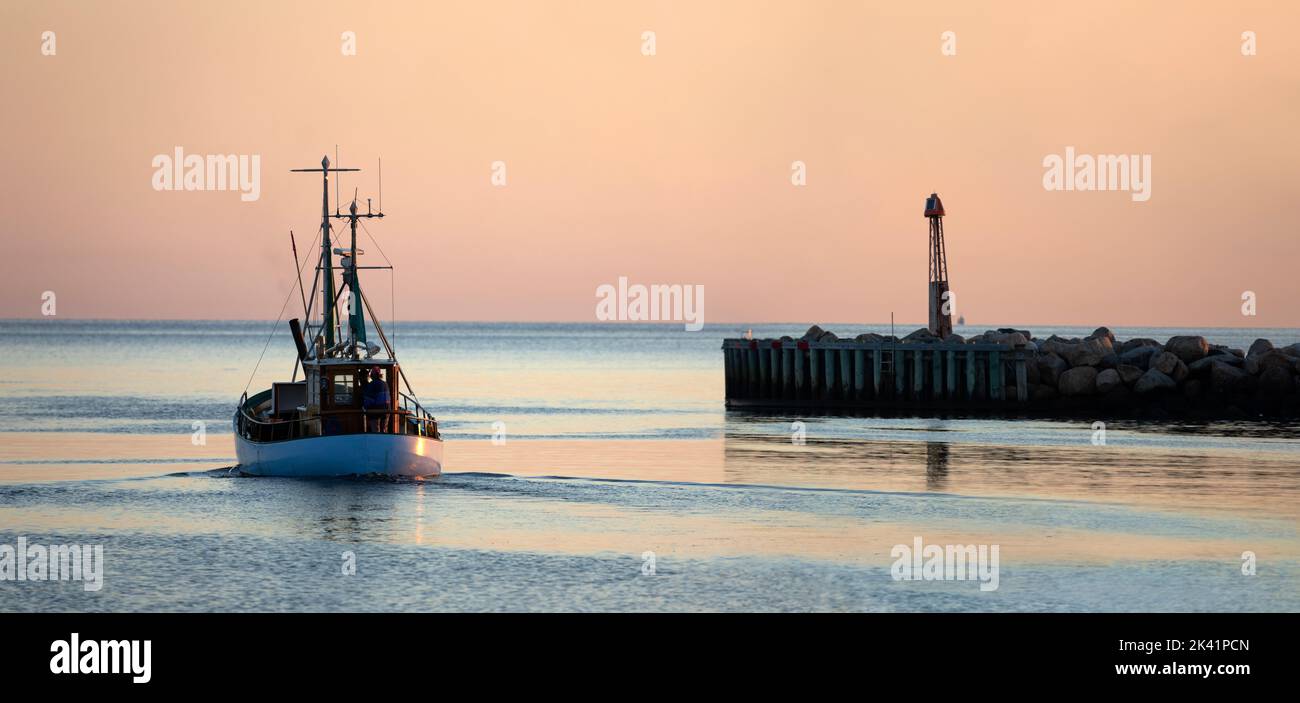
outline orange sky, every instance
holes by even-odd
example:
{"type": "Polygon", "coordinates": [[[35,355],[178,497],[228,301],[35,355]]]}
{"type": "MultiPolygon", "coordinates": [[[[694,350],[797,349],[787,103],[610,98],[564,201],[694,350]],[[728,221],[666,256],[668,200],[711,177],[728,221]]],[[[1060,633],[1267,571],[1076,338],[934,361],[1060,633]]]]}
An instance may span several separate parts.
{"type": "MultiPolygon", "coordinates": [[[[314,166],[339,143],[344,164],[370,170],[343,183],[373,196],[376,156],[384,159],[384,221],[370,228],[397,266],[398,313],[405,319],[594,321],[595,287],[627,275],[634,283],[704,284],[707,322],[812,321],[924,321],[926,267],[925,195],[936,189],[944,199],[952,286],[969,322],[1137,325],[1300,326],[1300,233],[1295,212],[1300,174],[1300,6],[1293,2],[1176,3],[653,1],[575,2],[5,2],[0,17],[3,91],[0,187],[7,201],[0,317],[39,317],[42,291],[56,291],[59,317],[273,318],[293,280],[287,230],[294,228],[304,249],[318,223],[319,180],[287,169],[314,166]],[[235,192],[155,192],[152,159],[180,145],[188,153],[261,154],[261,198],[245,204],[235,192]],[[1122,192],[1047,192],[1042,159],[1068,146],[1082,153],[1151,154],[1151,199],[1138,203],[1122,192]],[[1258,56],[1241,55],[1241,32],[1257,32],[1258,56]],[[1256,292],[1258,317],[1241,316],[1241,294],[1256,292]],[[491,185],[491,163],[506,162],[508,186],[491,185]],[[794,160],[808,164],[806,187],[789,182],[794,160]],[[957,56],[941,55],[941,32],[956,32],[957,56]],[[356,32],[357,56],[340,53],[343,31],[356,32]],[[41,55],[41,33],[55,31],[57,55],[41,55]],[[655,31],[657,55],[643,57],[641,34],[655,31]]],[[[370,289],[386,310],[389,284],[381,276],[370,289]]]]}

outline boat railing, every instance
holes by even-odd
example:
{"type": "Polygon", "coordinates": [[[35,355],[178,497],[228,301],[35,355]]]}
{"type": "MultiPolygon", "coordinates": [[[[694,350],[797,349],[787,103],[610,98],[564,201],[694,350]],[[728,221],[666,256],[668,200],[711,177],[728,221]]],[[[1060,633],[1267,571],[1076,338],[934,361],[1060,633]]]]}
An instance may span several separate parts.
{"type": "Polygon", "coordinates": [[[236,418],[236,433],[250,441],[269,442],[319,436],[374,433],[412,435],[441,439],[436,419],[414,400],[402,393],[402,406],[396,409],[359,409],[323,410],[317,415],[310,417],[276,418],[259,418],[249,411],[250,406],[255,407],[269,399],[269,391],[249,399],[245,396],[241,400],[236,418]],[[347,416],[361,416],[360,430],[344,431],[340,423],[330,421],[347,416]]]}
{"type": "Polygon", "coordinates": [[[413,416],[433,420],[433,415],[426,410],[415,398],[405,393],[399,392],[401,408],[412,413],[413,416]]]}

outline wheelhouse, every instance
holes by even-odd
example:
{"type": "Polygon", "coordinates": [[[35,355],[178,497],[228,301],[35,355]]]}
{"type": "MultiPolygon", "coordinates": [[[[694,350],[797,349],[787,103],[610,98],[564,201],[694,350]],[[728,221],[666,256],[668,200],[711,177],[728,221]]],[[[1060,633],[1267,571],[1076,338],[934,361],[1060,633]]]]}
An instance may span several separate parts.
{"type": "Polygon", "coordinates": [[[309,437],[373,433],[411,435],[439,438],[436,420],[410,396],[400,390],[401,370],[399,364],[391,360],[366,360],[327,359],[304,362],[305,380],[275,383],[272,388],[245,399],[241,404],[240,420],[237,429],[245,438],[255,442],[279,441],[309,437]],[[377,406],[373,392],[367,403],[367,391],[374,370],[380,371],[380,381],[387,397],[386,405],[377,406]]]}

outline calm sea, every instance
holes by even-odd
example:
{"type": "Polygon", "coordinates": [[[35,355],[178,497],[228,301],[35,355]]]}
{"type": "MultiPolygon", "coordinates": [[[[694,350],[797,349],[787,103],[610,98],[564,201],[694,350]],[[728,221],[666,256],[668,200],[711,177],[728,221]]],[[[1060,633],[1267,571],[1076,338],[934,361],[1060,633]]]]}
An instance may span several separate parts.
{"type": "MultiPolygon", "coordinates": [[[[721,339],[744,333],[742,325],[711,325],[697,333],[666,325],[486,323],[401,323],[392,331],[400,360],[422,402],[438,415],[447,446],[447,475],[423,481],[257,479],[234,476],[230,416],[240,394],[290,377],[294,349],[285,330],[262,322],[0,320],[7,351],[0,373],[0,541],[104,546],[104,588],[90,593],[77,583],[0,581],[0,610],[97,610],[1300,610],[1300,424],[1164,423],[897,418],[807,418],[726,412],[722,405],[721,339]],[[918,538],[926,544],[997,546],[998,589],[967,580],[894,580],[892,550],[918,538]]],[[[1300,341],[1300,330],[1113,329],[1119,337],[1204,333],[1212,342],[1245,348],[1258,336],[1283,344],[1300,341]]],[[[807,325],[753,325],[754,336],[801,335],[807,325]]],[[[888,325],[822,324],[842,336],[888,330],[888,325]]],[[[1031,328],[1035,334],[1083,335],[1089,328],[1031,328]]]]}

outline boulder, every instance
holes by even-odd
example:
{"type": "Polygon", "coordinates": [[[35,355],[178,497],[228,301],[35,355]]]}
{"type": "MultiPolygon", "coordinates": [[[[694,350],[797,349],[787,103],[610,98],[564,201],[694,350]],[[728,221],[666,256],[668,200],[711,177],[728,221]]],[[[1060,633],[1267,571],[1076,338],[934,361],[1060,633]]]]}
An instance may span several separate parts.
{"type": "Polygon", "coordinates": [[[1231,365],[1222,363],[1213,363],[1210,370],[1210,387],[1215,393],[1229,394],[1234,392],[1241,387],[1248,376],[1246,372],[1231,365]]]}
{"type": "Polygon", "coordinates": [[[1239,367],[1246,363],[1243,359],[1231,354],[1211,354],[1211,355],[1187,365],[1191,375],[1197,375],[1208,374],[1211,365],[1217,363],[1226,364],[1239,367]]]}
{"type": "Polygon", "coordinates": [[[1029,330],[1020,330],[1013,328],[1000,328],[995,331],[1002,334],[1018,333],[1027,339],[1032,339],[1033,336],[1029,330]]]}
{"type": "Polygon", "coordinates": [[[962,335],[955,333],[951,333],[942,339],[945,344],[964,344],[966,340],[962,335]]]}
{"type": "Polygon", "coordinates": [[[1054,354],[1062,358],[1066,358],[1067,352],[1073,348],[1077,343],[1062,339],[1054,335],[1038,344],[1039,351],[1054,354]]]}
{"type": "Polygon", "coordinates": [[[1161,347],[1157,346],[1140,346],[1119,353],[1119,363],[1135,366],[1143,370],[1147,369],[1151,358],[1157,354],[1162,353],[1161,347]]]}
{"type": "Polygon", "coordinates": [[[1258,338],[1250,346],[1247,352],[1247,356],[1256,356],[1273,350],[1275,348],[1268,339],[1258,338]]]}
{"type": "Polygon", "coordinates": [[[1096,380],[1096,388],[1098,392],[1104,394],[1108,393],[1118,386],[1124,385],[1117,370],[1113,369],[1106,369],[1097,374],[1096,380]]]}
{"type": "Polygon", "coordinates": [[[1161,348],[1162,346],[1157,340],[1146,338],[1133,338],[1120,344],[1117,349],[1118,353],[1122,354],[1131,350],[1144,347],[1152,347],[1161,348]]]}
{"type": "Polygon", "coordinates": [[[884,337],[875,333],[864,333],[858,335],[855,339],[856,342],[871,344],[878,344],[884,341],[884,337]]]}
{"type": "Polygon", "coordinates": [[[1165,351],[1153,356],[1149,361],[1148,368],[1156,370],[1167,376],[1173,374],[1180,360],[1175,354],[1165,351]]]}
{"type": "Polygon", "coordinates": [[[1032,356],[1028,356],[1025,366],[1026,372],[1026,379],[1028,383],[1033,384],[1041,383],[1041,376],[1036,358],[1032,356]]]}
{"type": "Polygon", "coordinates": [[[1189,399],[1194,399],[1198,397],[1202,394],[1204,385],[1202,381],[1197,379],[1191,379],[1182,384],[1183,395],[1189,399]]]}
{"type": "Polygon", "coordinates": [[[1259,375],[1258,389],[1262,394],[1273,397],[1288,395],[1295,391],[1295,382],[1290,369],[1276,366],[1272,366],[1263,370],[1259,375]]]}
{"type": "Polygon", "coordinates": [[[1139,394],[1146,394],[1177,389],[1177,385],[1172,378],[1155,368],[1151,368],[1141,376],[1134,386],[1134,391],[1139,394]]]}
{"type": "Polygon", "coordinates": [[[1103,358],[1113,351],[1109,340],[1104,338],[1089,338],[1067,349],[1065,357],[1072,367],[1095,366],[1099,364],[1103,358]]]}
{"type": "Polygon", "coordinates": [[[1058,389],[1062,396],[1073,396],[1092,395],[1097,391],[1098,371],[1090,366],[1080,366],[1068,370],[1061,374],[1058,383],[1058,389]]]}
{"type": "Polygon", "coordinates": [[[1172,372],[1168,374],[1175,382],[1181,384],[1189,375],[1189,370],[1187,365],[1180,359],[1178,359],[1172,372]]]}
{"type": "Polygon", "coordinates": [[[990,343],[1007,345],[1013,347],[1021,345],[1027,345],[1030,338],[1017,331],[1005,332],[1000,331],[996,333],[986,334],[985,337],[990,343]]]}
{"type": "Polygon", "coordinates": [[[1232,356],[1243,359],[1245,358],[1246,352],[1240,349],[1228,347],[1224,345],[1217,345],[1211,344],[1210,349],[1209,356],[1213,356],[1217,355],[1224,356],[1232,356]]]}
{"type": "Polygon", "coordinates": [[[1206,356],[1209,351],[1209,345],[1203,336],[1174,336],[1169,339],[1165,346],[1166,350],[1173,353],[1186,363],[1190,363],[1206,356]]]}
{"type": "Polygon", "coordinates": [[[1294,358],[1300,359],[1300,343],[1296,343],[1277,349],[1285,354],[1294,358]]]}
{"type": "Polygon", "coordinates": [[[826,331],[819,337],[817,341],[827,342],[838,341],[839,339],[838,337],[834,332],[826,331]]]}
{"type": "Polygon", "coordinates": [[[1054,353],[1049,353],[1045,354],[1040,354],[1037,359],[1037,364],[1041,382],[1054,387],[1058,385],[1060,376],[1068,369],[1068,364],[1062,359],[1054,353]]]}
{"type": "Polygon", "coordinates": [[[1119,359],[1118,355],[1112,352],[1104,356],[1099,363],[1097,367],[1104,369],[1115,369],[1119,364],[1119,359]]]}
{"type": "Polygon", "coordinates": [[[1274,349],[1255,356],[1248,356],[1244,364],[1245,370],[1252,375],[1258,375],[1270,368],[1282,368],[1288,370],[1294,367],[1295,361],[1281,350],[1274,349]]]}
{"type": "Polygon", "coordinates": [[[1106,327],[1102,326],[1093,331],[1089,336],[1091,338],[1107,338],[1113,347],[1115,340],[1114,334],[1106,327]]]}
{"type": "Polygon", "coordinates": [[[913,343],[928,344],[940,341],[928,328],[920,328],[902,338],[904,343],[913,343]]]}
{"type": "Polygon", "coordinates": [[[802,337],[803,340],[817,341],[825,332],[821,327],[815,324],[814,323],[802,337]]]}
{"type": "Polygon", "coordinates": [[[1116,370],[1122,381],[1127,386],[1132,386],[1144,373],[1143,369],[1132,365],[1124,364],[1120,364],[1116,370]]]}

